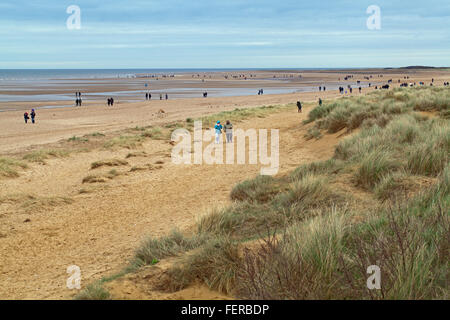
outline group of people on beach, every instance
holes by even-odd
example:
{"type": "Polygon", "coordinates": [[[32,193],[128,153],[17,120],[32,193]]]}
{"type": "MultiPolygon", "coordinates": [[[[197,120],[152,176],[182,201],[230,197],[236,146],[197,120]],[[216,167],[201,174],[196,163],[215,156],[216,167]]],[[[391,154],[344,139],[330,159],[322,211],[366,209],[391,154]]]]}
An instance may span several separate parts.
{"type": "Polygon", "coordinates": [[[35,122],[36,113],[34,109],[32,109],[29,115],[28,112],[25,112],[24,115],[24,120],[27,125],[29,119],[31,118],[32,123],[34,124],[35,122]]]}
{"type": "Polygon", "coordinates": [[[108,106],[113,106],[114,104],[114,99],[111,97],[107,99],[107,102],[108,106]]]}
{"type": "MultiPolygon", "coordinates": [[[[152,94],[150,93],[146,93],[145,98],[147,100],[151,100],[152,98],[152,94]]],[[[168,97],[169,99],[167,92],[165,95],[165,99],[168,100],[168,97]]],[[[160,94],[160,100],[163,100],[163,96],[164,95],[160,94]]]]}
{"type": "Polygon", "coordinates": [[[263,95],[264,94],[264,90],[263,89],[259,89],[258,91],[258,95],[263,95]]]}
{"type": "Polygon", "coordinates": [[[227,120],[225,125],[222,125],[220,121],[217,121],[217,122],[214,128],[215,130],[215,143],[220,145],[221,141],[221,135],[223,131],[226,135],[226,139],[227,143],[232,143],[233,141],[233,126],[230,121],[231,120],[227,120]]]}
{"type": "Polygon", "coordinates": [[[76,106],[80,106],[82,105],[81,92],[76,92],[76,102],[75,100],[76,106]]]}
{"type": "MultiPolygon", "coordinates": [[[[297,101],[297,103],[298,113],[301,113],[302,111],[302,105],[300,101],[297,101]]],[[[319,98],[318,102],[320,107],[321,105],[322,107],[323,102],[321,98],[319,98]]]]}

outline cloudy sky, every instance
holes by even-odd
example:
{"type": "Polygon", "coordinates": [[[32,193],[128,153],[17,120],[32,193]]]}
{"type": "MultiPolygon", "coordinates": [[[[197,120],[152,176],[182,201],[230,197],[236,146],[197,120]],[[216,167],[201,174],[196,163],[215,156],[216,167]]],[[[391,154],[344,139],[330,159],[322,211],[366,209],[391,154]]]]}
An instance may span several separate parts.
{"type": "Polygon", "coordinates": [[[391,67],[417,65],[450,66],[450,1],[446,0],[388,0],[311,0],[307,1],[275,0],[107,0],[0,0],[0,68],[250,68],[391,67]],[[370,15],[365,12],[370,5],[378,5],[381,10],[381,30],[368,30],[366,23],[370,15]],[[81,29],[67,29],[66,22],[70,15],[66,11],[70,5],[77,5],[81,10],[81,29]]]}

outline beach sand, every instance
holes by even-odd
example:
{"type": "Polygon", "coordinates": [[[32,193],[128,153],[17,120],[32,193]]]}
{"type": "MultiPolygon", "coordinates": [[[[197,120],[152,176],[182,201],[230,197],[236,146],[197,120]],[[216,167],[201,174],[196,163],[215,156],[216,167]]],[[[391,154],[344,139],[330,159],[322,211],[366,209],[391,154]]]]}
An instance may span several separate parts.
{"type": "MultiPolygon", "coordinates": [[[[78,291],[66,288],[67,266],[76,265],[81,268],[83,288],[94,281],[119,271],[125,267],[142,240],[147,236],[158,237],[166,234],[175,228],[185,231],[191,230],[199,216],[214,207],[230,204],[229,194],[234,184],[259,174],[260,165],[176,165],[170,162],[171,147],[170,141],[149,139],[134,150],[97,148],[71,154],[67,157],[49,159],[43,163],[32,163],[15,178],[0,178],[0,212],[0,299],[71,299],[78,291]],[[115,168],[118,175],[101,183],[83,185],[82,181],[87,175],[106,175],[111,168],[91,169],[91,162],[112,158],[125,160],[129,163],[115,168]],[[129,152],[145,152],[145,156],[126,158],[129,152]],[[132,170],[132,168],[148,168],[144,170],[132,170]]],[[[280,174],[284,174],[301,164],[332,157],[335,145],[347,134],[343,132],[325,136],[320,140],[307,140],[303,137],[309,127],[301,124],[319,98],[332,99],[341,96],[337,91],[294,94],[185,99],[131,103],[118,103],[112,108],[94,103],[80,108],[38,109],[37,124],[24,125],[21,111],[0,112],[0,156],[19,157],[29,151],[66,144],[69,137],[99,132],[113,136],[121,134],[120,130],[139,126],[158,125],[239,108],[312,101],[300,115],[294,106],[261,118],[253,118],[236,123],[234,128],[275,128],[280,130],[280,174]],[[166,117],[157,116],[160,109],[164,109],[166,117]]],[[[204,289],[191,288],[186,291],[171,295],[154,293],[127,283],[140,280],[126,278],[120,285],[110,288],[114,298],[171,299],[189,298],[220,299],[224,296],[204,289]]],[[[450,73],[423,71],[405,81],[430,81],[432,76],[439,85],[450,73]]],[[[363,89],[363,95],[375,89],[363,89]]],[[[358,90],[354,90],[352,95],[359,95],[358,90]]]]}

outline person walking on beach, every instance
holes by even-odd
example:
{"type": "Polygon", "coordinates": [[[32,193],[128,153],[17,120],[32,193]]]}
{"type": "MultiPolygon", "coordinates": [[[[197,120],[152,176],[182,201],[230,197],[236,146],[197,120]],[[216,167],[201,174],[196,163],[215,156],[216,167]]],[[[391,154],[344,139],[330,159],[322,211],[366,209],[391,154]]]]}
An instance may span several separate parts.
{"type": "Polygon", "coordinates": [[[150,92],[149,95],[149,100],[151,100],[152,96],[150,92]]]}
{"type": "Polygon", "coordinates": [[[114,104],[114,100],[111,96],[110,100],[111,98],[111,106],[115,105],[114,104]]]}
{"type": "Polygon", "coordinates": [[[33,124],[35,123],[35,120],[36,114],[34,109],[32,109],[30,115],[31,115],[31,119],[33,124]]]}
{"type": "Polygon", "coordinates": [[[148,93],[146,93],[145,98],[146,96],[146,100],[148,100],[148,93]]]}
{"type": "Polygon", "coordinates": [[[223,127],[220,122],[221,121],[217,121],[217,122],[215,126],[215,143],[218,144],[220,143],[220,140],[221,136],[223,127]]]}
{"type": "Polygon", "coordinates": [[[27,125],[29,118],[28,112],[25,112],[24,115],[24,120],[27,125]]]}
{"type": "Polygon", "coordinates": [[[229,120],[227,120],[225,125],[224,128],[226,135],[227,144],[228,143],[232,143],[233,141],[233,126],[229,120]]]}
{"type": "Polygon", "coordinates": [[[302,106],[300,101],[297,101],[298,113],[301,113],[302,111],[302,106]]]}
{"type": "Polygon", "coordinates": [[[165,99],[168,100],[168,94],[166,92],[165,97],[165,99]]]}

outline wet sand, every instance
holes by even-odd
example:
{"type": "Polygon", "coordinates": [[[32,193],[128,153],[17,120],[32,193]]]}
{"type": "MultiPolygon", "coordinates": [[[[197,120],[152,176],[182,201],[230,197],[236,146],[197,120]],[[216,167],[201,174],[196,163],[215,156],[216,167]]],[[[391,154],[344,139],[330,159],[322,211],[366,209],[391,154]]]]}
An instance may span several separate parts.
{"type": "Polygon", "coordinates": [[[153,100],[158,100],[161,95],[169,94],[170,99],[202,97],[203,92],[208,92],[208,97],[256,95],[259,89],[264,89],[266,94],[285,94],[289,93],[318,91],[320,86],[325,86],[330,90],[335,90],[340,86],[367,87],[370,82],[373,86],[386,83],[389,79],[405,81],[422,81],[429,83],[433,77],[437,80],[449,81],[449,71],[437,69],[373,69],[361,70],[277,70],[218,72],[169,74],[165,75],[144,75],[136,74],[136,78],[104,79],[16,80],[0,80],[0,111],[19,110],[42,107],[63,106],[74,104],[75,98],[75,92],[82,92],[83,104],[100,103],[105,103],[107,98],[112,96],[116,101],[127,102],[134,102],[145,101],[145,93],[150,91],[153,100]],[[353,75],[353,77],[345,80],[346,75],[353,75]],[[411,78],[405,80],[405,75],[411,78]]]}

